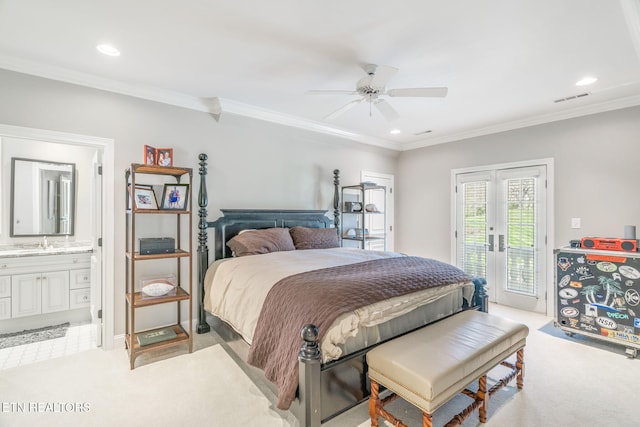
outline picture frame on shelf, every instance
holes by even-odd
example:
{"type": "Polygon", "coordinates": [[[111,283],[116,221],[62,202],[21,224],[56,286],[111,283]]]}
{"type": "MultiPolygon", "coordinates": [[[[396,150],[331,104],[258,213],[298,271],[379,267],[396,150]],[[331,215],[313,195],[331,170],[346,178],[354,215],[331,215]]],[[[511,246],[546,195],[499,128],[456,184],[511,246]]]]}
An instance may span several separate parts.
{"type": "Polygon", "coordinates": [[[176,210],[185,210],[188,202],[188,196],[189,184],[165,184],[164,187],[161,205],[161,209],[176,210]]]}
{"type": "Polygon", "coordinates": [[[157,150],[153,147],[148,145],[144,145],[144,164],[147,165],[156,165],[157,158],[156,153],[157,155],[157,150]]]}
{"type": "MultiPolygon", "coordinates": [[[[131,184],[129,181],[127,184],[127,193],[128,195],[127,200],[127,204],[126,209],[129,210],[132,208],[132,201],[131,184]]],[[[153,186],[152,185],[140,184],[136,184],[136,187],[140,188],[144,188],[148,189],[153,190],[153,186]]]]}
{"type": "Polygon", "coordinates": [[[159,166],[173,166],[173,148],[156,148],[156,164],[159,166]]]}
{"type": "Polygon", "coordinates": [[[157,199],[156,201],[155,193],[152,188],[139,186],[137,184],[134,191],[134,197],[135,205],[136,209],[144,209],[157,210],[158,208],[157,199]]]}

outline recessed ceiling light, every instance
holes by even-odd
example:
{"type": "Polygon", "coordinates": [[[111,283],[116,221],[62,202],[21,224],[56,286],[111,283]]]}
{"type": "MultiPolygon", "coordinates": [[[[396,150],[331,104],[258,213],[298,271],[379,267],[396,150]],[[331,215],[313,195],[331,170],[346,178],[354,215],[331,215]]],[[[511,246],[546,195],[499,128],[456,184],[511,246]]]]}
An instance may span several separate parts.
{"type": "Polygon", "coordinates": [[[120,55],[120,51],[116,48],[108,44],[101,44],[96,46],[97,50],[102,53],[109,56],[118,56],[120,55]]]}
{"type": "Polygon", "coordinates": [[[401,130],[397,129],[392,129],[390,132],[390,134],[394,134],[394,135],[402,133],[401,132],[401,130]]]}
{"type": "Polygon", "coordinates": [[[584,86],[589,85],[595,83],[598,79],[594,77],[586,77],[576,82],[576,86],[584,86]]]}

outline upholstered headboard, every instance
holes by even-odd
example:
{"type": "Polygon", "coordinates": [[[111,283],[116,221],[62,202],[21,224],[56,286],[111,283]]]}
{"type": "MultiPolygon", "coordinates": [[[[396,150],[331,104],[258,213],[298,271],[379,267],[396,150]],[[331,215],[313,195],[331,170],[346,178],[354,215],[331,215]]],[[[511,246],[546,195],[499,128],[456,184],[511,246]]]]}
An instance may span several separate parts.
{"type": "Polygon", "coordinates": [[[316,228],[328,228],[333,224],[333,220],[326,216],[327,211],[321,210],[280,210],[258,209],[222,209],[223,216],[214,221],[207,223],[207,228],[215,228],[214,259],[231,257],[231,252],[226,243],[241,231],[248,229],[283,228],[290,228],[296,226],[300,226],[316,228]]]}

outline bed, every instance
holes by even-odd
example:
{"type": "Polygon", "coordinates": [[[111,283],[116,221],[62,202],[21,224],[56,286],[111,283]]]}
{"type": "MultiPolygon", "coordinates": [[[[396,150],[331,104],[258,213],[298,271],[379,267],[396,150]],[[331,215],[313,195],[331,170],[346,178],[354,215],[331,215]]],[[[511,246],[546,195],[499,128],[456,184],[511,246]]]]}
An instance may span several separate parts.
{"type": "Polygon", "coordinates": [[[334,171],[334,221],[321,210],[271,210],[223,209],[223,216],[212,222],[207,221],[206,154],[200,154],[198,274],[200,294],[197,333],[209,332],[211,325],[241,360],[256,366],[273,385],[280,409],[290,409],[304,426],[316,426],[365,400],[370,393],[365,356],[368,350],[386,341],[467,309],[480,307],[484,294],[481,280],[472,280],[450,264],[389,252],[379,252],[342,248],[337,244],[339,225],[339,171],[334,171]],[[236,256],[247,247],[238,244],[247,240],[241,236],[273,235],[279,248],[259,255],[236,256]],[[415,279],[403,278],[408,270],[433,283],[416,288],[415,279]],[[214,258],[210,264],[207,237],[207,229],[214,229],[214,258]],[[303,303],[282,310],[284,303],[294,299],[295,294],[303,303]],[[281,239],[291,234],[294,247],[281,239]],[[380,277],[385,277],[385,284],[378,286],[380,277]],[[346,296],[336,294],[350,288],[346,296]],[[441,285],[442,277],[449,281],[441,285]]]}

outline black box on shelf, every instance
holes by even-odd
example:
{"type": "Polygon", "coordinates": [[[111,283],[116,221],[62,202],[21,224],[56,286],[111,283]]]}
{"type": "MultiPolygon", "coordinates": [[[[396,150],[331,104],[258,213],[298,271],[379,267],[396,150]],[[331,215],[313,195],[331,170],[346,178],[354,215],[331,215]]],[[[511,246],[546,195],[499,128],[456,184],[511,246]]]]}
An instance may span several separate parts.
{"type": "Polygon", "coordinates": [[[140,254],[145,255],[156,254],[171,253],[175,253],[175,239],[170,237],[165,237],[161,238],[140,238],[140,254]]]}

